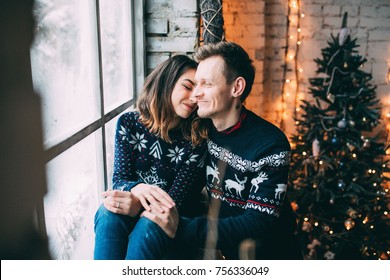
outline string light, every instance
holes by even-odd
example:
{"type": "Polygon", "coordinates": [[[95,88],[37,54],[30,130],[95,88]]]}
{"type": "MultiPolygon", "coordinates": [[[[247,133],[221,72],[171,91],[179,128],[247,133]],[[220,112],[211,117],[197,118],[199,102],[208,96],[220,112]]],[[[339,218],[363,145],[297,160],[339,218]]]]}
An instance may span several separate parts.
{"type": "Polygon", "coordinates": [[[302,44],[301,35],[302,29],[300,25],[300,21],[305,15],[301,9],[301,0],[289,0],[288,5],[286,46],[285,51],[285,61],[283,69],[282,88],[281,102],[287,106],[282,106],[282,110],[279,114],[283,117],[280,121],[280,128],[284,130],[284,123],[286,119],[295,119],[300,110],[299,107],[298,100],[303,99],[303,97],[299,90],[299,74],[303,72],[303,68],[298,65],[298,58],[299,48],[302,44]],[[295,106],[292,109],[291,106],[295,106]]]}
{"type": "Polygon", "coordinates": [[[390,83],[390,68],[388,68],[387,78],[387,82],[390,83]]]}

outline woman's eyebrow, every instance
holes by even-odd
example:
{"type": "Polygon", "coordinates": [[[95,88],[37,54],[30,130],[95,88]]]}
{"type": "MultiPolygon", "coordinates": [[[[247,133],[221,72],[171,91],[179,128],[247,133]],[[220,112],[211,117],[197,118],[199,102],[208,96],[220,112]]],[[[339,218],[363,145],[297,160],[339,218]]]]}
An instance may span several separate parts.
{"type": "Polygon", "coordinates": [[[193,80],[189,79],[184,79],[182,80],[183,82],[186,81],[192,84],[193,85],[195,85],[195,82],[193,80]]]}

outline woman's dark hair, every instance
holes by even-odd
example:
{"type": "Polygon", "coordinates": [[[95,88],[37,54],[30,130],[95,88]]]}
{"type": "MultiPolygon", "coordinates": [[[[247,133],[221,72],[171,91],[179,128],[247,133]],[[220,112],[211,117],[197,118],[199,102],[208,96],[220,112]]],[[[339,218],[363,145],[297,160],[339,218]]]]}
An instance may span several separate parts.
{"type": "MultiPolygon", "coordinates": [[[[183,74],[190,70],[196,70],[197,66],[196,62],[187,56],[183,55],[175,55],[162,63],[153,70],[147,77],[142,91],[137,102],[137,107],[140,113],[140,121],[153,133],[157,135],[167,142],[171,142],[168,129],[170,122],[174,119],[175,115],[171,100],[171,96],[176,83],[183,74]]],[[[182,120],[181,126],[183,134],[186,139],[191,140],[194,145],[198,144],[208,135],[205,127],[203,128],[202,122],[194,112],[189,118],[182,120]]]]}

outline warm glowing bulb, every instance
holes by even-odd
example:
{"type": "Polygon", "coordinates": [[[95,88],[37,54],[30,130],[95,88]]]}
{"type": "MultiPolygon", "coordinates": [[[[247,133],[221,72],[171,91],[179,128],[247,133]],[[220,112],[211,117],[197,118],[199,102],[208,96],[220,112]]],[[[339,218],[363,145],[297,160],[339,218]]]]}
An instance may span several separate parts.
{"type": "Polygon", "coordinates": [[[390,82],[390,69],[389,67],[387,75],[387,80],[389,84],[390,82]]]}
{"type": "Polygon", "coordinates": [[[309,220],[306,216],[304,219],[304,221],[308,221],[309,220]]]}
{"type": "Polygon", "coordinates": [[[333,234],[333,230],[331,230],[330,229],[329,234],[333,234]]]}
{"type": "Polygon", "coordinates": [[[371,224],[370,229],[373,229],[374,227],[374,225],[372,225],[371,224]]]}
{"type": "Polygon", "coordinates": [[[320,224],[317,222],[315,222],[314,225],[317,226],[320,224]]]}
{"type": "Polygon", "coordinates": [[[297,45],[301,45],[303,43],[301,41],[297,41],[297,45]]]}
{"type": "Polygon", "coordinates": [[[301,13],[301,16],[302,18],[306,16],[305,15],[304,13],[301,13]]]}
{"type": "Polygon", "coordinates": [[[322,165],[323,163],[322,159],[321,161],[320,159],[319,164],[322,165]]]}
{"type": "Polygon", "coordinates": [[[295,37],[292,35],[290,35],[289,38],[292,39],[295,37]]]}
{"type": "Polygon", "coordinates": [[[302,155],[306,156],[308,154],[306,153],[308,152],[304,151],[303,150],[302,155]]]}
{"type": "Polygon", "coordinates": [[[301,74],[303,72],[303,68],[299,68],[298,72],[299,71],[301,74]]]}
{"type": "Polygon", "coordinates": [[[290,79],[286,79],[286,83],[290,83],[291,80],[290,79]]]}
{"type": "Polygon", "coordinates": [[[358,157],[357,156],[355,153],[351,156],[354,158],[358,157]]]}
{"type": "Polygon", "coordinates": [[[291,3],[291,7],[295,8],[299,7],[298,6],[296,1],[292,1],[291,3]]]}
{"type": "MultiPolygon", "coordinates": [[[[300,33],[302,30],[301,28],[298,28],[297,31],[298,32],[300,33]]],[[[389,69],[389,71],[390,71],[390,70],[389,69]]]]}

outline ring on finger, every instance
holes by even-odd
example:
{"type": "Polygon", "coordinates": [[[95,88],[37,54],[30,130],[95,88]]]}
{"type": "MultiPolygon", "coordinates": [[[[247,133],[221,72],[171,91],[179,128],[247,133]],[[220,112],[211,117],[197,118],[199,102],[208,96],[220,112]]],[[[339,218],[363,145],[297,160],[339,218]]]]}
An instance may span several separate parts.
{"type": "Polygon", "coordinates": [[[120,208],[120,202],[117,202],[116,208],[120,208]]]}

